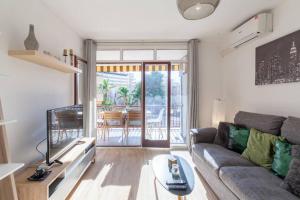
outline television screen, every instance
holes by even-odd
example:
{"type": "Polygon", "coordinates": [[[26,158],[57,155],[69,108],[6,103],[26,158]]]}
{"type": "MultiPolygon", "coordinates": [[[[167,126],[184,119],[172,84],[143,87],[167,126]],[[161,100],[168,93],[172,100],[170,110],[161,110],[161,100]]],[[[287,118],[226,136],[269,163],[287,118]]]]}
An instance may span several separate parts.
{"type": "Polygon", "coordinates": [[[47,156],[46,160],[47,164],[50,164],[61,155],[75,144],[83,135],[83,105],[75,105],[67,107],[54,109],[47,111],[47,156]]]}

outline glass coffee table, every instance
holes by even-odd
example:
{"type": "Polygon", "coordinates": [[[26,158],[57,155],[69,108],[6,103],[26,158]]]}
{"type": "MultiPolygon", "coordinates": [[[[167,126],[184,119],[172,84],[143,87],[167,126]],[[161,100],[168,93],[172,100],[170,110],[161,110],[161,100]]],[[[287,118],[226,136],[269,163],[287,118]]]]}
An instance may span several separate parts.
{"type": "Polygon", "coordinates": [[[166,155],[160,155],[153,158],[152,163],[152,167],[155,177],[155,181],[157,180],[165,189],[174,194],[178,196],[178,200],[185,196],[191,193],[194,187],[194,175],[193,171],[191,167],[185,159],[179,156],[177,156],[165,154],[166,155]],[[171,158],[176,158],[179,166],[180,176],[187,184],[187,188],[183,190],[170,190],[167,184],[166,185],[167,181],[168,180],[172,179],[172,174],[168,165],[168,159],[171,158]]]}

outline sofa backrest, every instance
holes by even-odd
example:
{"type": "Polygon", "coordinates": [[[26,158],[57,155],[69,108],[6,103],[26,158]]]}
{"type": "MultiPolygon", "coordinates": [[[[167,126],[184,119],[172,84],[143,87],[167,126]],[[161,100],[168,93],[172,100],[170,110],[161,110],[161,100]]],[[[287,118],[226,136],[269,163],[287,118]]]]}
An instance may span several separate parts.
{"type": "Polygon", "coordinates": [[[289,142],[293,144],[297,144],[300,145],[300,118],[292,117],[288,117],[288,119],[284,121],[283,125],[281,129],[282,136],[286,138],[289,142]]]}
{"type": "Polygon", "coordinates": [[[240,125],[244,126],[248,128],[254,128],[263,132],[264,132],[276,135],[280,135],[281,129],[283,123],[286,119],[285,117],[270,115],[261,114],[239,111],[235,116],[234,123],[240,125]]]}

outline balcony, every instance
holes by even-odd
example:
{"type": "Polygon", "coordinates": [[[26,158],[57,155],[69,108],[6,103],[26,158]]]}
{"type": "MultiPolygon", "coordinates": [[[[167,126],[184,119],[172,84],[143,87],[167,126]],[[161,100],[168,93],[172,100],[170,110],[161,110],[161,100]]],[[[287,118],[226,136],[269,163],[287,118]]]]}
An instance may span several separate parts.
{"type": "MultiPolygon", "coordinates": [[[[127,107],[123,106],[102,106],[98,105],[97,108],[97,145],[102,146],[141,146],[141,132],[142,118],[135,118],[135,126],[129,126],[128,129],[126,128],[127,113],[133,111],[137,113],[141,111],[141,108],[136,106],[127,107]],[[113,120],[119,122],[107,127],[104,126],[104,117],[105,113],[116,113],[116,115],[113,120]],[[119,115],[119,118],[115,117],[119,115]]],[[[166,117],[165,106],[160,106],[155,105],[151,106],[146,106],[146,131],[145,135],[146,139],[151,140],[165,140],[167,137],[167,123],[166,117]]],[[[186,142],[182,133],[181,110],[181,105],[172,105],[170,112],[170,144],[181,144],[186,142]]]]}

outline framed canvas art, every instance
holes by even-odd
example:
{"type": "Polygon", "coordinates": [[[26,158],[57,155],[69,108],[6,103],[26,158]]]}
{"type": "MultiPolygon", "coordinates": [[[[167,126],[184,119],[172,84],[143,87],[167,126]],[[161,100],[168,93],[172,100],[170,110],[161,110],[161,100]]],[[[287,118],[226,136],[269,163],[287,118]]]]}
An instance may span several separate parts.
{"type": "Polygon", "coordinates": [[[256,64],[255,85],[260,85],[275,84],[295,82],[300,82],[300,30],[275,40],[271,42],[256,48],[256,64]]]}

